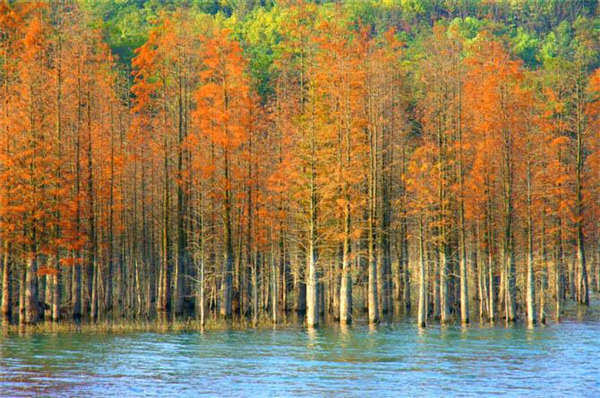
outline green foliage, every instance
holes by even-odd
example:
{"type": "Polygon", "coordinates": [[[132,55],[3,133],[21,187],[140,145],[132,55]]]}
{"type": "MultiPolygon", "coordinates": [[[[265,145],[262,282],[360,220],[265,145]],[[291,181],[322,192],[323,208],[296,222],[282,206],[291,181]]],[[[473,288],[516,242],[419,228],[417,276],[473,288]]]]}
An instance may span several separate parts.
{"type": "MultiPolygon", "coordinates": [[[[598,0],[526,0],[493,2],[481,0],[308,0],[318,4],[322,10],[331,9],[334,3],[340,3],[350,25],[369,27],[372,34],[379,35],[393,27],[405,45],[405,64],[410,65],[422,56],[422,42],[431,35],[431,28],[436,21],[454,27],[465,40],[471,41],[484,29],[498,36],[503,36],[514,56],[521,58],[528,67],[534,69],[576,61],[585,64],[587,69],[598,66],[598,37],[600,33],[600,18],[595,16],[598,0]]],[[[285,5],[275,0],[79,0],[82,7],[89,11],[104,31],[107,42],[124,63],[129,63],[136,48],[146,40],[151,21],[161,13],[183,8],[197,14],[212,15],[221,24],[230,28],[241,43],[250,62],[252,80],[258,93],[265,99],[272,94],[273,67],[282,33],[282,22],[285,18],[285,5]]]]}
{"type": "Polygon", "coordinates": [[[273,8],[269,10],[262,8],[257,8],[243,21],[237,24],[233,27],[234,31],[240,40],[249,59],[251,71],[252,79],[258,94],[263,98],[269,97],[273,92],[273,88],[271,84],[272,76],[272,65],[275,57],[276,47],[281,35],[279,30],[281,21],[281,14],[279,8],[273,8]]]}
{"type": "Polygon", "coordinates": [[[529,66],[535,66],[538,62],[538,54],[540,43],[538,39],[523,29],[523,27],[518,27],[515,35],[511,39],[512,52],[519,57],[529,66]]]}
{"type": "Polygon", "coordinates": [[[455,18],[449,25],[456,28],[463,38],[470,39],[475,38],[480,31],[485,25],[484,22],[473,17],[468,17],[464,18],[455,18]]]}

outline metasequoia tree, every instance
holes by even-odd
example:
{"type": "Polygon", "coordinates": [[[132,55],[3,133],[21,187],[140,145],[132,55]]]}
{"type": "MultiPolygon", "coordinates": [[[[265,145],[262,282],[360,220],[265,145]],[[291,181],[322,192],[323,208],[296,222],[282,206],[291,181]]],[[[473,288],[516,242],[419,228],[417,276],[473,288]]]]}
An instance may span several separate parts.
{"type": "MultiPolygon", "coordinates": [[[[160,266],[157,281],[157,294],[156,307],[158,311],[172,311],[177,314],[183,313],[184,297],[184,275],[188,260],[185,222],[188,200],[185,189],[186,182],[181,179],[189,159],[184,143],[190,126],[191,100],[194,83],[197,78],[192,71],[197,63],[197,39],[190,38],[189,33],[194,26],[186,15],[179,13],[172,16],[162,16],[150,33],[148,41],[138,50],[133,62],[135,81],[132,90],[136,97],[136,101],[132,110],[140,121],[138,125],[150,127],[152,135],[145,137],[151,141],[150,149],[154,155],[160,156],[162,184],[161,193],[162,218],[160,253],[160,266]],[[174,208],[174,222],[172,213],[174,208]]],[[[149,134],[147,130],[139,134],[149,134]]]]}
{"type": "Polygon", "coordinates": [[[140,28],[112,24],[122,19],[120,6],[64,1],[48,2],[0,2],[0,316],[4,322],[34,323],[41,320],[174,319],[198,318],[202,328],[209,318],[282,324],[292,309],[310,328],[330,319],[346,324],[364,316],[371,324],[414,312],[419,328],[435,322],[469,324],[478,313],[480,322],[523,319],[530,325],[561,317],[569,300],[587,306],[600,284],[600,193],[598,115],[598,40],[590,7],[546,9],[548,27],[535,26],[536,40],[523,40],[534,28],[521,26],[521,13],[512,6],[459,8],[466,18],[447,18],[454,10],[443,5],[422,11],[427,23],[407,5],[381,5],[287,0],[252,8],[214,5],[224,13],[206,14],[197,4],[132,6],[125,14],[139,16],[140,28]],[[516,26],[501,28],[511,15],[516,26]]]}
{"type": "Polygon", "coordinates": [[[242,171],[238,169],[239,148],[248,141],[248,132],[250,125],[250,102],[249,83],[246,74],[246,64],[239,44],[229,38],[230,31],[216,28],[203,42],[203,52],[201,59],[200,85],[195,92],[197,106],[193,116],[201,134],[205,135],[219,162],[214,165],[215,181],[217,185],[217,198],[222,205],[223,239],[223,250],[224,262],[222,280],[220,312],[223,317],[231,317],[232,311],[234,248],[233,243],[233,213],[235,206],[235,188],[240,180],[242,171]]]}
{"type": "Polygon", "coordinates": [[[462,154],[463,104],[463,86],[464,74],[461,57],[461,45],[460,38],[454,37],[455,33],[441,26],[436,26],[429,47],[430,58],[424,61],[422,71],[425,95],[421,100],[422,121],[425,135],[429,143],[435,144],[437,155],[436,167],[438,172],[436,177],[432,183],[436,184],[438,193],[436,236],[438,257],[437,267],[439,276],[439,316],[442,323],[450,321],[451,291],[450,279],[451,267],[455,264],[451,254],[458,252],[460,264],[461,316],[462,323],[468,323],[468,297],[466,275],[464,205],[462,197],[464,170],[462,154]],[[460,234],[459,251],[453,250],[454,232],[452,228],[454,217],[454,206],[458,207],[458,229],[460,234]],[[456,168],[459,172],[452,172],[456,168]]]}
{"type": "Polygon", "coordinates": [[[363,132],[367,126],[366,105],[366,33],[362,31],[355,32],[352,38],[343,37],[348,27],[335,22],[325,22],[320,26],[319,47],[315,61],[317,65],[314,77],[316,87],[313,95],[318,97],[316,108],[317,127],[320,131],[318,136],[326,149],[321,154],[323,165],[326,169],[331,170],[332,174],[321,174],[320,187],[323,206],[333,212],[326,235],[330,237],[328,240],[335,251],[341,250],[341,267],[335,259],[334,265],[330,271],[332,275],[329,279],[332,298],[333,315],[343,323],[350,323],[352,319],[352,303],[351,252],[354,242],[361,233],[360,224],[351,222],[360,218],[364,203],[361,188],[364,182],[363,171],[368,161],[364,155],[368,148],[363,132]]]}
{"type": "Polygon", "coordinates": [[[521,147],[520,139],[525,135],[527,126],[528,108],[527,94],[522,87],[524,76],[519,62],[511,58],[497,41],[483,35],[473,49],[474,54],[468,61],[471,66],[465,88],[466,109],[474,113],[472,130],[482,136],[488,132],[494,137],[486,144],[494,146],[493,154],[499,157],[497,161],[498,169],[497,182],[501,188],[502,205],[501,238],[502,242],[501,299],[504,304],[505,318],[507,322],[514,321],[516,317],[515,254],[515,234],[514,230],[515,218],[515,172],[518,155],[517,148],[521,147]]]}

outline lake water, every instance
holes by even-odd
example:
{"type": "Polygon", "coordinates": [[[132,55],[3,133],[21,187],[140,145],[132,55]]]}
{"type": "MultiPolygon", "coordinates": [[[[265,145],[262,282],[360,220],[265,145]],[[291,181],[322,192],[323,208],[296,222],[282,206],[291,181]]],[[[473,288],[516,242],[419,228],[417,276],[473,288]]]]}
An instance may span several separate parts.
{"type": "Polygon", "coordinates": [[[406,323],[369,330],[367,326],[356,326],[346,330],[326,328],[311,332],[301,329],[233,331],[161,334],[151,333],[113,334],[75,333],[0,337],[0,396],[76,396],[80,397],[179,396],[361,396],[472,396],[497,394],[513,396],[566,397],[600,397],[600,322],[566,322],[529,331],[519,326],[506,329],[502,327],[485,328],[476,326],[463,330],[457,327],[442,329],[438,326],[422,331],[406,323]]]}

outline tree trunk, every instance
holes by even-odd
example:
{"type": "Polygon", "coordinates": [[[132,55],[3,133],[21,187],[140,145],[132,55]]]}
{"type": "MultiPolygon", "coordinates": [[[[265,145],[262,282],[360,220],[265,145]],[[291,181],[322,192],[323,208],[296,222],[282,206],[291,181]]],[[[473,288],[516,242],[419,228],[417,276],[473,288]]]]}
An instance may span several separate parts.
{"type": "Polygon", "coordinates": [[[90,320],[93,322],[98,319],[98,304],[99,300],[98,295],[99,290],[98,287],[99,278],[98,273],[98,266],[95,264],[91,264],[92,270],[92,282],[91,280],[92,285],[90,297],[91,297],[90,304],[90,320]]]}
{"type": "Polygon", "coordinates": [[[2,264],[3,268],[2,273],[2,289],[0,315],[2,323],[6,324],[11,321],[12,309],[11,295],[12,291],[11,280],[11,272],[9,260],[9,256],[10,246],[6,239],[4,242],[4,250],[2,264]]]}
{"type": "Polygon", "coordinates": [[[21,266],[19,272],[19,288],[18,292],[19,294],[19,324],[25,324],[26,302],[26,275],[27,271],[26,270],[26,266],[21,266]]]}
{"type": "MultiPolygon", "coordinates": [[[[317,256],[316,248],[315,248],[312,236],[310,239],[307,259],[308,261],[306,291],[306,320],[308,328],[317,326],[319,322],[318,301],[318,288],[317,283],[318,283],[316,266],[317,256]]],[[[311,235],[315,232],[312,232],[313,228],[311,226],[311,235]]]]}
{"type": "Polygon", "coordinates": [[[417,323],[417,327],[426,327],[427,305],[426,300],[427,302],[426,294],[427,290],[425,274],[426,275],[424,244],[424,235],[423,220],[421,215],[419,221],[419,291],[417,323]]]}
{"type": "Polygon", "coordinates": [[[57,273],[52,275],[52,296],[51,313],[52,321],[57,323],[60,319],[60,315],[61,293],[61,276],[60,278],[61,273],[57,273]]]}
{"type": "Polygon", "coordinates": [[[32,257],[27,261],[27,265],[25,273],[25,313],[24,324],[34,324],[38,321],[39,313],[39,303],[37,285],[37,261],[33,254],[32,257]]]}
{"type": "Polygon", "coordinates": [[[503,131],[504,138],[504,177],[503,181],[504,201],[504,233],[503,237],[504,283],[505,315],[506,322],[512,322],[516,319],[515,308],[516,295],[515,276],[515,271],[513,225],[513,171],[512,148],[512,133],[509,131],[503,131]]]}
{"type": "Polygon", "coordinates": [[[537,322],[535,307],[535,277],[533,267],[534,258],[533,251],[533,242],[532,197],[531,165],[528,161],[527,176],[527,206],[528,210],[527,229],[528,251],[527,260],[527,285],[526,287],[527,291],[526,295],[527,313],[527,324],[531,329],[537,322]]]}
{"type": "Polygon", "coordinates": [[[438,256],[439,254],[439,288],[440,310],[440,322],[443,324],[448,323],[450,320],[449,306],[448,287],[448,267],[447,244],[443,242],[440,245],[438,256]]]}
{"type": "MultiPolygon", "coordinates": [[[[576,234],[577,256],[577,269],[579,276],[577,282],[577,290],[580,292],[577,298],[579,303],[584,305],[589,306],[589,294],[588,277],[585,248],[583,225],[584,221],[583,194],[583,184],[582,177],[584,165],[584,128],[583,124],[584,114],[584,101],[580,100],[577,104],[577,136],[576,165],[576,205],[576,234]]],[[[583,90],[578,88],[578,96],[583,90]]]]}
{"type": "Polygon", "coordinates": [[[232,234],[231,209],[231,199],[229,160],[229,155],[226,149],[224,156],[225,186],[226,184],[224,204],[224,262],[222,288],[222,298],[220,312],[221,316],[227,319],[231,317],[232,313],[232,288],[233,276],[232,276],[234,260],[232,234]]]}
{"type": "Polygon", "coordinates": [[[72,302],[72,317],[74,321],[80,321],[82,313],[81,312],[81,266],[77,257],[76,259],[77,254],[73,253],[73,256],[75,261],[73,265],[72,280],[71,286],[72,288],[71,292],[72,302]]]}
{"type": "Polygon", "coordinates": [[[348,201],[349,197],[346,197],[346,203],[344,209],[344,234],[342,260],[342,272],[340,292],[340,323],[344,324],[348,324],[352,322],[352,281],[350,273],[350,232],[350,205],[348,201]]]}

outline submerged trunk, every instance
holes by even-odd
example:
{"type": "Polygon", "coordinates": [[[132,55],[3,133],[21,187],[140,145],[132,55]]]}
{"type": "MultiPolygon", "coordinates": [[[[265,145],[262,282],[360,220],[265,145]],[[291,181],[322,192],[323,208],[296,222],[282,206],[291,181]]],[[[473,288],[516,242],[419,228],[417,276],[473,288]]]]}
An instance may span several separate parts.
{"type": "Polygon", "coordinates": [[[61,290],[61,282],[60,273],[52,275],[52,298],[51,313],[52,321],[57,322],[60,320],[60,312],[61,290]]]}
{"type": "Polygon", "coordinates": [[[12,304],[11,299],[11,276],[9,260],[9,246],[8,241],[4,241],[4,249],[2,265],[3,266],[2,277],[2,293],[1,298],[0,319],[3,323],[7,323],[11,321],[12,304]]]}
{"type": "Polygon", "coordinates": [[[25,312],[24,323],[29,324],[33,324],[37,322],[39,314],[39,306],[37,286],[37,260],[33,257],[28,260],[25,275],[25,312]]]}
{"type": "Polygon", "coordinates": [[[342,261],[342,272],[340,292],[340,322],[343,324],[351,323],[352,319],[352,282],[350,272],[350,237],[349,239],[350,231],[350,212],[349,203],[347,202],[345,207],[344,222],[344,235],[342,261]]]}
{"type": "Polygon", "coordinates": [[[220,312],[221,316],[225,318],[230,318],[232,314],[232,301],[233,263],[234,261],[232,233],[231,210],[231,194],[230,185],[229,156],[227,150],[224,157],[225,167],[225,183],[226,187],[225,191],[224,212],[224,264],[223,271],[222,294],[222,298],[220,312]]]}
{"type": "Polygon", "coordinates": [[[532,327],[536,324],[537,320],[535,309],[535,283],[533,265],[534,260],[533,255],[533,225],[532,216],[531,181],[531,165],[528,163],[527,178],[527,188],[528,224],[527,240],[528,240],[527,271],[526,301],[527,307],[527,323],[528,327],[532,327]]]}
{"type": "Polygon", "coordinates": [[[511,322],[515,321],[516,317],[515,313],[516,309],[515,302],[516,298],[514,246],[513,227],[513,171],[512,148],[512,135],[510,131],[504,130],[504,176],[503,180],[504,206],[504,229],[503,240],[504,290],[505,318],[506,322],[511,322]]]}
{"type": "Polygon", "coordinates": [[[443,242],[440,246],[438,256],[439,254],[439,287],[440,309],[440,319],[441,323],[448,323],[450,320],[449,306],[448,287],[448,267],[447,244],[443,242]]]}
{"type": "Polygon", "coordinates": [[[318,293],[316,263],[316,252],[313,241],[310,242],[308,257],[307,279],[306,286],[306,321],[308,327],[312,327],[317,326],[319,322],[318,301],[318,293]]]}
{"type": "Polygon", "coordinates": [[[319,321],[318,296],[317,258],[316,236],[317,232],[317,203],[316,176],[315,165],[312,164],[310,183],[310,194],[309,225],[308,238],[309,240],[307,257],[306,284],[306,321],[308,328],[313,327],[318,325],[319,321]]]}
{"type": "Polygon", "coordinates": [[[369,233],[369,239],[368,272],[368,311],[369,323],[373,324],[378,322],[379,318],[378,309],[377,286],[377,267],[374,250],[374,246],[373,237],[371,233],[369,233]]]}
{"type": "MultiPolygon", "coordinates": [[[[577,257],[577,274],[579,275],[577,279],[577,290],[579,293],[577,296],[578,303],[589,306],[589,294],[588,277],[583,226],[584,221],[583,190],[583,186],[584,152],[584,128],[583,124],[584,114],[584,101],[577,101],[577,131],[576,170],[576,235],[577,257]]],[[[579,94],[582,90],[578,90],[579,94]]]]}
{"type": "Polygon", "coordinates": [[[426,294],[427,290],[425,274],[426,274],[425,265],[424,240],[423,221],[421,216],[419,223],[419,229],[420,233],[419,238],[419,293],[418,304],[417,327],[426,327],[426,322],[427,311],[426,294]]]}
{"type": "MultiPolygon", "coordinates": [[[[72,317],[75,322],[81,319],[81,265],[76,262],[79,260],[74,260],[76,261],[73,266],[72,279],[71,287],[72,309],[72,317]]],[[[74,252],[73,257],[77,256],[74,252]]]]}

